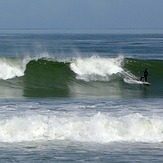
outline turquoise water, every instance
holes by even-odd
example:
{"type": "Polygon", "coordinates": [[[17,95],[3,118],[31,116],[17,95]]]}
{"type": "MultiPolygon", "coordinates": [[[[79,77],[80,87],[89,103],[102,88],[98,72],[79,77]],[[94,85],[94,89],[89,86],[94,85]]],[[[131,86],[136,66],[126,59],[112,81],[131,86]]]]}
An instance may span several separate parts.
{"type": "Polygon", "coordinates": [[[161,162],[163,153],[162,143],[163,139],[163,103],[162,99],[163,95],[163,74],[162,70],[163,66],[163,35],[158,33],[124,34],[120,33],[104,34],[91,33],[87,34],[63,33],[55,33],[47,31],[42,32],[22,31],[1,31],[0,36],[0,145],[0,158],[2,162],[91,162],[161,162]],[[148,80],[151,84],[150,86],[143,85],[139,80],[142,74],[141,70],[148,68],[150,73],[148,80]]]}

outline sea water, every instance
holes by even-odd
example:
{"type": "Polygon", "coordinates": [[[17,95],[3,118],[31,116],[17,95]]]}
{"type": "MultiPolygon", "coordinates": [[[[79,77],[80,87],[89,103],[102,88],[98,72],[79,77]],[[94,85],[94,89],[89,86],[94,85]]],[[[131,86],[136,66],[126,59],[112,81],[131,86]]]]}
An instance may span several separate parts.
{"type": "Polygon", "coordinates": [[[26,31],[1,31],[0,36],[0,152],[1,150],[0,158],[1,162],[162,162],[163,158],[163,149],[162,145],[163,139],[163,103],[162,99],[163,95],[163,71],[162,73],[163,57],[163,34],[155,32],[151,33],[95,33],[62,33],[51,31],[36,31],[28,30],[26,31]],[[143,69],[148,68],[150,75],[147,80],[152,84],[150,86],[142,85],[139,81],[143,69]]]}

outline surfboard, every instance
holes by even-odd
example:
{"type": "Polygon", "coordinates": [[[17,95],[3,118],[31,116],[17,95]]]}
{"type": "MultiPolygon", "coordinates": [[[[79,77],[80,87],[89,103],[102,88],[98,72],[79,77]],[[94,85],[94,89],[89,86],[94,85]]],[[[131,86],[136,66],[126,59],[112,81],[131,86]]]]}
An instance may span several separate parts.
{"type": "Polygon", "coordinates": [[[151,83],[143,81],[137,81],[138,84],[146,85],[150,86],[148,85],[151,85],[151,83]]]}
{"type": "Polygon", "coordinates": [[[142,84],[146,85],[150,85],[152,83],[146,82],[142,82],[142,84]]]}

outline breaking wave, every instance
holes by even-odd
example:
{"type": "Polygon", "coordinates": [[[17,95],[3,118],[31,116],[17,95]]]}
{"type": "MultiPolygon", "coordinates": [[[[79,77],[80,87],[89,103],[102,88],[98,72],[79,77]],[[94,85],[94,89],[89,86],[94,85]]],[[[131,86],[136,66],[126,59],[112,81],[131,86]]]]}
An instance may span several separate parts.
{"type": "Polygon", "coordinates": [[[0,123],[0,142],[12,142],[31,141],[46,140],[44,141],[51,140],[64,140],[84,142],[104,143],[117,142],[146,142],[150,143],[157,142],[163,142],[163,119],[159,117],[150,117],[144,116],[138,113],[119,117],[112,117],[99,112],[99,113],[88,117],[86,116],[81,117],[77,116],[68,115],[63,116],[51,115],[41,115],[37,114],[29,115],[8,117],[7,119],[1,118],[0,123]]]}
{"type": "Polygon", "coordinates": [[[16,96],[31,97],[83,97],[92,96],[107,97],[105,96],[119,97],[128,96],[126,97],[136,96],[140,97],[146,95],[151,97],[156,96],[163,96],[163,89],[162,85],[163,81],[163,75],[162,70],[163,60],[144,60],[129,58],[125,58],[121,56],[114,58],[102,58],[97,56],[93,56],[88,58],[58,59],[51,58],[47,56],[42,57],[34,58],[27,57],[25,58],[0,58],[0,80],[1,88],[0,97],[11,97],[16,94],[16,96]],[[144,93],[144,88],[139,86],[143,84],[139,80],[141,75],[141,70],[146,69],[144,68],[149,68],[150,74],[148,81],[152,84],[150,88],[144,93]]]}

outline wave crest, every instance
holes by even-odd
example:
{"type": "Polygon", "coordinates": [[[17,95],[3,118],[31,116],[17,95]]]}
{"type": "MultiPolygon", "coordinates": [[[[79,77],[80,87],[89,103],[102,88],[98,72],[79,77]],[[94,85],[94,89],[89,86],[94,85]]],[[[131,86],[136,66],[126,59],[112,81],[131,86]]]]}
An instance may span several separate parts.
{"type": "Polygon", "coordinates": [[[86,58],[78,58],[73,62],[70,64],[70,68],[76,73],[77,77],[77,79],[81,79],[87,81],[93,81],[91,80],[98,81],[108,81],[113,74],[121,73],[123,71],[122,64],[124,60],[125,59],[121,56],[120,56],[116,58],[101,58],[97,56],[92,56],[94,57],[86,58]]]}

